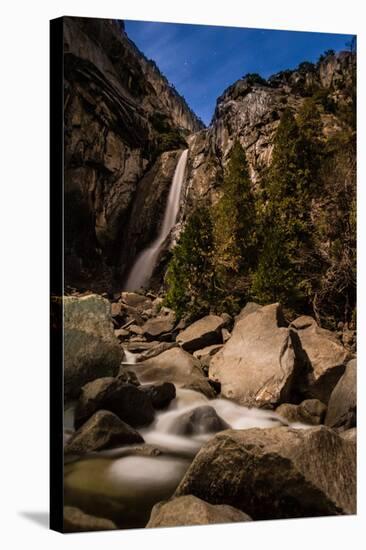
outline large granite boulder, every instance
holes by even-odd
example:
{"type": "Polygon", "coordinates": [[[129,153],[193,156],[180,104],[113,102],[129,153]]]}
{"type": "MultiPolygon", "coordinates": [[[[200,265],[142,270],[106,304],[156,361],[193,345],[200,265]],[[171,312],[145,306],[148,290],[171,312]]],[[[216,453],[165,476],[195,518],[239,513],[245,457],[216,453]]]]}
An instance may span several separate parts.
{"type": "Polygon", "coordinates": [[[117,416],[109,411],[99,410],[72,435],[65,446],[64,450],[64,454],[81,455],[91,452],[123,445],[139,443],[143,443],[144,441],[140,434],[130,426],[124,422],[117,416]]]}
{"type": "Polygon", "coordinates": [[[123,379],[118,378],[104,377],[89,383],[84,386],[75,410],[74,426],[77,430],[84,423],[97,411],[102,409],[113,412],[122,420],[128,424],[134,427],[150,424],[154,418],[154,409],[149,395],[140,390],[136,385],[125,383],[123,379]]]}
{"type": "Polygon", "coordinates": [[[110,306],[110,302],[98,295],[93,294],[83,297],[74,297],[68,296],[64,298],[64,390],[66,399],[78,397],[82,386],[88,382],[103,376],[114,376],[118,371],[122,356],[122,352],[118,341],[114,334],[110,306]]]}
{"type": "Polygon", "coordinates": [[[303,400],[300,404],[285,403],[276,408],[276,413],[291,423],[303,423],[311,425],[318,425],[323,423],[327,408],[325,404],[318,400],[315,399],[303,400]]]}
{"type": "Polygon", "coordinates": [[[221,384],[221,396],[237,401],[240,405],[271,408],[283,402],[290,401],[292,384],[295,378],[297,364],[294,347],[294,335],[290,329],[284,326],[280,304],[273,304],[261,308],[245,316],[235,324],[231,338],[211,360],[209,370],[209,378],[221,384]]]}
{"type": "Polygon", "coordinates": [[[222,343],[221,329],[225,326],[226,320],[221,317],[214,315],[208,315],[195,322],[179,333],[176,340],[182,347],[185,350],[192,352],[207,346],[222,343]]]}
{"type": "Polygon", "coordinates": [[[204,374],[199,360],[177,346],[168,350],[150,359],[141,362],[131,367],[135,372],[141,383],[148,383],[171,382],[177,387],[181,387],[202,392],[208,397],[214,397],[215,395],[212,388],[204,374]]]}
{"type": "Polygon", "coordinates": [[[356,426],[357,391],[356,385],[357,365],[355,358],[348,363],[345,371],[335,387],[330,397],[325,423],[334,428],[348,429],[356,426]]]}
{"type": "Polygon", "coordinates": [[[176,434],[183,435],[196,435],[210,433],[215,433],[230,428],[230,427],[217,413],[213,407],[207,405],[205,406],[201,406],[186,412],[177,418],[171,427],[171,431],[176,434]]]}
{"type": "Polygon", "coordinates": [[[114,522],[108,519],[97,517],[87,514],[78,508],[70,506],[64,506],[63,527],[65,533],[82,532],[97,531],[117,529],[117,527],[114,522]]]}
{"type": "Polygon", "coordinates": [[[243,512],[230,506],[224,505],[213,505],[208,503],[203,500],[191,495],[177,497],[167,501],[160,502],[153,507],[149,521],[146,528],[159,527],[187,526],[196,525],[202,525],[251,521],[251,518],[243,512]]]}
{"type": "Polygon", "coordinates": [[[320,426],[307,429],[294,429],[286,427],[278,427],[262,429],[228,430],[218,434],[205,445],[199,452],[176,491],[175,496],[192,494],[213,504],[226,504],[247,512],[254,520],[263,519],[320,516],[344,514],[354,514],[356,510],[356,446],[351,442],[343,439],[330,428],[320,426]]]}
{"type": "Polygon", "coordinates": [[[291,328],[296,329],[302,346],[304,356],[306,360],[308,372],[299,389],[304,397],[318,399],[327,405],[331,393],[345,369],[345,365],[351,357],[350,352],[344,348],[335,334],[328,330],[321,328],[312,317],[306,316],[302,316],[291,323],[291,328]]]}

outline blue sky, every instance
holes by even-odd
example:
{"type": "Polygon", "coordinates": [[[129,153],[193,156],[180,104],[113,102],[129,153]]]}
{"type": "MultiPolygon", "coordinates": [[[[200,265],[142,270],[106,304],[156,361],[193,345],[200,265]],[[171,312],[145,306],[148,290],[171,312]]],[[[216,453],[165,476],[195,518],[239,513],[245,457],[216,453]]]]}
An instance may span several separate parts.
{"type": "Polygon", "coordinates": [[[302,61],[316,61],[321,53],[328,49],[341,50],[346,48],[345,44],[351,39],[353,35],[255,29],[167,23],[125,21],[126,31],[128,35],[148,58],[153,59],[166,77],[186,99],[189,105],[207,125],[211,120],[217,99],[228,86],[248,72],[256,72],[265,78],[281,70],[294,68],[302,61]]]}

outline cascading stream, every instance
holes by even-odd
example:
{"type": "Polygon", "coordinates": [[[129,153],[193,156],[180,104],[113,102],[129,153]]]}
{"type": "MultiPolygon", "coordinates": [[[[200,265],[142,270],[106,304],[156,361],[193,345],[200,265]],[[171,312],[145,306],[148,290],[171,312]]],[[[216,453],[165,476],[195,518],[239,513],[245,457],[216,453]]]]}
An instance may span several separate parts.
{"type": "Polygon", "coordinates": [[[155,240],[145,249],[141,252],[129,274],[125,287],[125,290],[129,291],[138,290],[145,287],[149,282],[152,275],[162,247],[171,230],[174,226],[178,217],[180,199],[188,153],[188,149],[182,152],[177,164],[169,193],[164,215],[163,222],[159,233],[155,240]]]}

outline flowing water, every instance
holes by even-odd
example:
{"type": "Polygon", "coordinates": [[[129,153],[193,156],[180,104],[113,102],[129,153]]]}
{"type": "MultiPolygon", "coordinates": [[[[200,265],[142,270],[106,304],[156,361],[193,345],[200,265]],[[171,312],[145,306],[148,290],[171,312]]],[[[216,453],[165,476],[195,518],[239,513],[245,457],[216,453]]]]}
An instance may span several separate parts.
{"type": "Polygon", "coordinates": [[[188,151],[188,149],[183,151],[178,161],[170,189],[166,206],[162,225],[159,233],[155,240],[145,249],[141,252],[132,268],[127,279],[125,290],[129,291],[138,290],[147,286],[152,275],[157,261],[163,245],[171,230],[175,225],[179,209],[181,191],[183,183],[188,151]]]}
{"type": "MultiPolygon", "coordinates": [[[[147,444],[138,446],[125,446],[94,453],[76,461],[65,465],[65,503],[79,507],[89,513],[114,520],[119,528],[144,527],[148,521],[152,507],[155,503],[168,498],[172,495],[201,446],[215,435],[205,430],[198,419],[193,435],[181,435],[186,413],[203,406],[210,406],[231,428],[244,429],[255,427],[271,427],[283,424],[283,420],[273,412],[246,408],[223,398],[209,399],[200,393],[189,389],[177,388],[177,395],[166,410],[157,413],[154,422],[149,426],[139,430],[147,444]],[[153,447],[161,452],[157,456],[143,450],[153,447]]],[[[72,406],[65,411],[67,427],[71,428],[72,406]]],[[[128,356],[131,365],[135,362],[132,354],[128,356]]],[[[296,425],[302,429],[305,425],[296,425]]],[[[71,434],[68,428],[67,437],[71,434]]]]}

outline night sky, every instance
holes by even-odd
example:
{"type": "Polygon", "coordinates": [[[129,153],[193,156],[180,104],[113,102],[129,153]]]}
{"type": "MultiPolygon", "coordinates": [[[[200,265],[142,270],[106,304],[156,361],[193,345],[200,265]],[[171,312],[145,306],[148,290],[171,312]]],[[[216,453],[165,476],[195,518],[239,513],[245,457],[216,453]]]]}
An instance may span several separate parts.
{"type": "Polygon", "coordinates": [[[258,73],[265,78],[281,70],[294,68],[302,61],[317,61],[321,53],[328,49],[341,50],[346,49],[346,42],[350,41],[352,35],[289,31],[281,31],[241,28],[165,23],[130,21],[124,20],[127,34],[145,55],[156,62],[160,70],[185,98],[192,109],[207,124],[211,121],[217,99],[227,87],[247,73],[258,73]]]}

